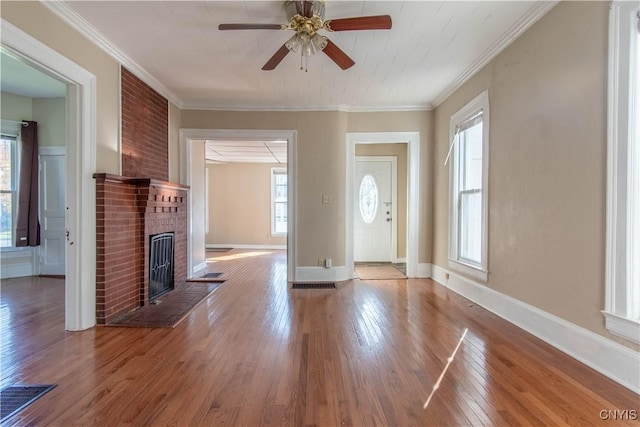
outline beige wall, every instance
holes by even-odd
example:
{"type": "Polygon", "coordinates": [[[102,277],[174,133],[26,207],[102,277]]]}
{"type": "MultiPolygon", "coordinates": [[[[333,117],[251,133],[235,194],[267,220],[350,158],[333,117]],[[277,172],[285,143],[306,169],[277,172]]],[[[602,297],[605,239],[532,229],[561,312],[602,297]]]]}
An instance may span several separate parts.
{"type": "Polygon", "coordinates": [[[33,105],[32,98],[17,95],[5,92],[0,92],[0,109],[1,118],[5,120],[12,120],[16,121],[27,120],[32,120],[33,110],[33,105]]]}
{"type": "Polygon", "coordinates": [[[32,120],[38,122],[38,144],[41,146],[66,146],[66,98],[33,98],[2,92],[1,95],[1,119],[18,121],[23,120],[32,120]]]}
{"type": "Polygon", "coordinates": [[[356,156],[392,156],[397,158],[397,180],[396,184],[397,200],[397,216],[395,219],[397,226],[397,254],[398,258],[406,258],[407,228],[407,151],[407,144],[401,143],[395,144],[356,144],[356,156]]]}
{"type": "MultiPolygon", "coordinates": [[[[429,137],[431,112],[381,113],[363,113],[351,114],[343,112],[247,112],[183,110],[181,128],[210,129],[242,129],[297,130],[297,185],[296,189],[297,223],[296,246],[298,266],[316,266],[318,259],[332,258],[334,266],[345,265],[345,213],[346,161],[346,132],[383,131],[387,132],[402,131],[420,131],[424,158],[429,158],[429,137]],[[326,195],[333,199],[333,204],[322,204],[322,198],[326,195]]],[[[421,227],[418,261],[423,263],[430,262],[430,244],[427,240],[427,227],[421,227]]],[[[429,224],[427,211],[428,185],[423,185],[422,199],[420,203],[423,214],[420,225],[429,224]]],[[[428,163],[423,166],[428,170],[428,163]]]]}
{"type": "Polygon", "coordinates": [[[208,178],[209,231],[206,236],[206,244],[239,245],[287,245],[286,236],[275,237],[271,235],[271,171],[272,167],[286,168],[286,165],[258,163],[230,163],[226,164],[207,164],[208,178]]]}
{"type": "Polygon", "coordinates": [[[96,154],[97,162],[97,172],[119,173],[119,64],[99,48],[56,16],[39,2],[25,1],[23,2],[2,2],[2,18],[63,55],[92,73],[97,77],[97,130],[96,134],[97,144],[96,154]]]}
{"type": "Polygon", "coordinates": [[[66,146],[66,98],[33,98],[33,120],[38,122],[38,144],[41,146],[66,146]]]}
{"type": "Polygon", "coordinates": [[[180,159],[179,133],[180,129],[181,117],[182,112],[178,107],[171,102],[169,102],[169,125],[168,136],[169,140],[168,153],[168,171],[169,181],[174,182],[180,182],[180,169],[179,165],[180,159]]]}
{"type": "Polygon", "coordinates": [[[451,115],[485,89],[489,90],[490,113],[489,160],[489,287],[595,332],[609,337],[601,311],[604,307],[605,229],[607,41],[608,4],[604,2],[562,2],[437,108],[435,113],[434,204],[434,264],[447,268],[448,238],[448,167],[443,166],[449,143],[449,122],[451,115]]]}

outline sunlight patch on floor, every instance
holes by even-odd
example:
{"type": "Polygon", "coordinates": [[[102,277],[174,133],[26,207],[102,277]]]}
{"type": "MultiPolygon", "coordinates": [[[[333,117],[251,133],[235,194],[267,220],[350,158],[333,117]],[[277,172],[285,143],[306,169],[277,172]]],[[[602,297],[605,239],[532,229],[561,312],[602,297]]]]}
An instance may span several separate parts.
{"type": "Polygon", "coordinates": [[[248,252],[230,255],[222,256],[211,257],[206,259],[206,263],[212,263],[220,261],[236,260],[239,259],[259,256],[273,253],[269,251],[263,251],[261,252],[248,252]]]}

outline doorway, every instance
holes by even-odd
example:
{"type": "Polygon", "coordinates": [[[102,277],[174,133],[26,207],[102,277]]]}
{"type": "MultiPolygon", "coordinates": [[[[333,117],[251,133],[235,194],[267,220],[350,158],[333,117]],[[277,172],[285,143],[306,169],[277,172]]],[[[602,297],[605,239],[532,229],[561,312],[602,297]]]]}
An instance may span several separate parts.
{"type": "Polygon", "coordinates": [[[287,159],[292,160],[287,162],[287,233],[286,237],[287,257],[287,281],[295,281],[295,186],[296,130],[255,130],[211,129],[180,129],[181,173],[180,182],[191,187],[191,197],[193,202],[188,205],[188,219],[191,232],[188,236],[188,275],[195,277],[203,273],[207,268],[206,259],[206,225],[205,194],[206,190],[205,179],[205,153],[206,141],[220,140],[233,141],[286,141],[287,153],[287,159]]]}
{"type": "Polygon", "coordinates": [[[391,262],[397,259],[397,225],[400,219],[397,214],[397,158],[389,156],[356,156],[355,162],[354,197],[353,203],[354,207],[354,262],[391,262]]]}
{"type": "Polygon", "coordinates": [[[65,191],[66,195],[65,210],[66,257],[65,286],[65,329],[75,331],[89,328],[95,326],[95,278],[96,274],[95,209],[95,184],[92,177],[96,167],[96,111],[97,83],[94,75],[51,48],[6,21],[1,20],[2,40],[2,51],[8,53],[28,65],[66,84],[66,166],[65,191]]]}
{"type": "Polygon", "coordinates": [[[346,231],[346,264],[348,277],[355,277],[354,226],[354,211],[360,208],[354,204],[356,175],[355,171],[356,163],[356,146],[360,144],[402,144],[406,145],[407,159],[406,178],[407,186],[406,195],[407,199],[406,206],[406,231],[398,231],[402,241],[406,241],[406,274],[409,278],[417,277],[418,267],[418,242],[419,198],[420,132],[365,132],[363,133],[347,133],[346,167],[347,171],[346,178],[346,231]]]}

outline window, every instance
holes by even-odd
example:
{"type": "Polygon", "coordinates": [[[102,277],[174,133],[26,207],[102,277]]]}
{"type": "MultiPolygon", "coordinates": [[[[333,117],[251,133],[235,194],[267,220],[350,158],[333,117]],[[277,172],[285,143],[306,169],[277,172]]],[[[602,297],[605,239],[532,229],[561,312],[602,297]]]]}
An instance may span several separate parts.
{"type": "Polygon", "coordinates": [[[378,188],[375,180],[373,176],[367,173],[362,179],[359,191],[359,204],[361,216],[365,223],[370,224],[375,220],[377,214],[378,204],[378,188]]]}
{"type": "Polygon", "coordinates": [[[640,7],[637,2],[613,1],[610,12],[609,59],[607,198],[607,230],[605,275],[606,283],[604,315],[607,329],[614,334],[640,344],[640,120],[640,7]]]}
{"type": "Polygon", "coordinates": [[[451,148],[452,162],[450,168],[450,247],[449,264],[450,268],[468,274],[477,279],[487,281],[487,224],[488,136],[489,116],[488,93],[485,91],[458,112],[452,116],[450,125],[452,144],[451,148]]]}
{"type": "Polygon", "coordinates": [[[15,220],[17,196],[16,179],[17,181],[17,143],[20,125],[3,121],[0,136],[0,247],[11,247],[15,246],[15,220]]]}
{"type": "Polygon", "coordinates": [[[287,182],[287,170],[283,168],[273,168],[271,171],[271,199],[272,235],[287,235],[287,193],[288,189],[287,182]]]}

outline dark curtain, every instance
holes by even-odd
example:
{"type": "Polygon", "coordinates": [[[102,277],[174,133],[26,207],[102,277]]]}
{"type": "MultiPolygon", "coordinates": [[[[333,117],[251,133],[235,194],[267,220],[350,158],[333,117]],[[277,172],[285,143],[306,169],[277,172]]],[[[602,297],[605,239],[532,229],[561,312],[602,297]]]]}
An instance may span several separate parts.
{"type": "Polygon", "coordinates": [[[27,125],[22,127],[20,149],[20,163],[19,176],[18,199],[16,223],[16,246],[36,246],[40,245],[40,226],[38,218],[39,211],[38,206],[39,197],[38,192],[39,179],[37,122],[31,121],[26,121],[27,125]]]}

